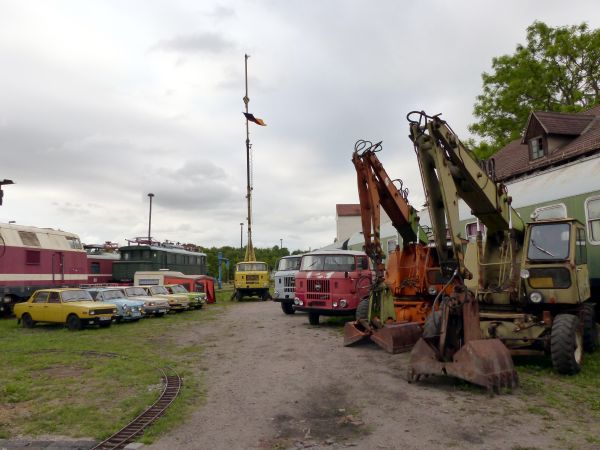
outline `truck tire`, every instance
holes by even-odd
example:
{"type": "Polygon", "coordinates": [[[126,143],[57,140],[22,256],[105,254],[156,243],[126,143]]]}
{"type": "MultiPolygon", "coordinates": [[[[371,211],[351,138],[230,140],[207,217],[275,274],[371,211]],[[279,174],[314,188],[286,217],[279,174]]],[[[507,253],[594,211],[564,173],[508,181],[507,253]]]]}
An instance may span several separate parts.
{"type": "Polygon", "coordinates": [[[268,290],[267,290],[262,293],[261,298],[262,301],[266,301],[270,299],[271,298],[270,294],[268,290]]]}
{"type": "Polygon", "coordinates": [[[67,318],[66,324],[69,330],[74,331],[80,330],[82,327],[81,321],[79,318],[76,314],[70,314],[67,318]]]}
{"type": "Polygon", "coordinates": [[[578,317],[571,314],[560,314],[554,318],[551,331],[551,358],[554,369],[560,374],[565,375],[573,375],[580,372],[583,359],[583,337],[582,328],[578,317]]]}
{"type": "Polygon", "coordinates": [[[585,352],[591,353],[598,349],[599,343],[598,329],[595,318],[595,303],[586,303],[581,306],[579,315],[583,328],[583,348],[585,352]]]}
{"type": "Polygon", "coordinates": [[[364,320],[368,320],[369,310],[369,298],[365,298],[361,299],[357,307],[355,314],[355,320],[357,321],[364,320]]]}
{"type": "Polygon", "coordinates": [[[314,312],[309,312],[308,315],[309,323],[312,325],[319,325],[319,314],[314,312]]]}
{"type": "Polygon", "coordinates": [[[235,293],[235,300],[239,302],[240,301],[242,300],[243,296],[241,292],[242,291],[237,290],[235,293]]]}
{"type": "Polygon", "coordinates": [[[282,310],[286,315],[290,315],[295,313],[295,311],[292,304],[281,302],[281,306],[282,310]]]}

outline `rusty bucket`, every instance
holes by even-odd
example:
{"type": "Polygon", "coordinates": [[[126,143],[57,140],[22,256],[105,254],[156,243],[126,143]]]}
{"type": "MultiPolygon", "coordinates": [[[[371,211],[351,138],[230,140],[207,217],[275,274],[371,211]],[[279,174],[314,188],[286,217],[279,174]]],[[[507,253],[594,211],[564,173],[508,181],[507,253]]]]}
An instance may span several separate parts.
{"type": "Polygon", "coordinates": [[[375,330],[371,336],[371,340],[375,342],[379,346],[389,353],[395,354],[409,351],[421,337],[422,329],[418,323],[414,322],[403,322],[405,323],[386,324],[381,328],[375,330]]]}
{"type": "Polygon", "coordinates": [[[350,346],[364,341],[368,339],[371,334],[370,328],[366,328],[360,321],[354,321],[352,322],[346,322],[344,328],[344,346],[350,346]]]}
{"type": "Polygon", "coordinates": [[[446,375],[456,377],[484,387],[490,392],[499,392],[500,388],[512,388],[518,386],[518,377],[514,367],[510,353],[504,344],[498,339],[482,339],[470,341],[454,354],[451,362],[442,361],[436,349],[424,339],[420,339],[412,350],[409,366],[409,381],[417,381],[421,376],[434,375],[446,375]]]}

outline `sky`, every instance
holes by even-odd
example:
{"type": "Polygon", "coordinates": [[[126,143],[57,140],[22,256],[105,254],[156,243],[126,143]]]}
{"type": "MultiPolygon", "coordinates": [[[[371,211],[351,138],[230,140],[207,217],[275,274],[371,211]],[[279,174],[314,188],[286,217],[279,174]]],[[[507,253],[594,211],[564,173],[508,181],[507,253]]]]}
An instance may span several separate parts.
{"type": "Polygon", "coordinates": [[[248,54],[249,111],[266,122],[266,128],[250,123],[253,196],[253,246],[309,250],[332,243],[336,235],[335,204],[358,203],[356,176],[351,158],[356,140],[384,141],[380,158],[391,178],[401,178],[410,191],[409,201],[419,209],[424,199],[414,151],[409,140],[406,114],[414,109],[442,115],[463,140],[469,139],[468,125],[474,122],[473,106],[482,89],[481,74],[491,70],[492,58],[513,53],[518,43],[525,43],[526,28],[537,19],[555,27],[586,22],[593,28],[600,28],[600,9],[594,1],[516,0],[488,1],[301,0],[191,1],[126,0],[80,1],[42,0],[0,0],[0,179],[12,179],[16,184],[5,187],[0,221],[76,232],[85,244],[112,241],[124,245],[129,238],[148,235],[149,193],[153,193],[151,234],[156,240],[194,243],[205,247],[240,246],[241,222],[246,246],[246,133],[244,112],[244,54],[248,54]]]}

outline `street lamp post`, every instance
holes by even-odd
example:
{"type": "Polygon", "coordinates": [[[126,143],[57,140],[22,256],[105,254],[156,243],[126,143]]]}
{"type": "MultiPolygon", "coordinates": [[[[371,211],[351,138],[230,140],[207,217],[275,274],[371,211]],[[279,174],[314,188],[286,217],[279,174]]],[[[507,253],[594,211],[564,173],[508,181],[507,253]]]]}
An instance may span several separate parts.
{"type": "Polygon", "coordinates": [[[152,200],[154,196],[154,194],[152,193],[148,193],[149,201],[149,215],[148,234],[148,245],[151,245],[151,227],[152,209],[152,200]]]}
{"type": "Polygon", "coordinates": [[[243,258],[243,224],[245,223],[241,222],[240,225],[240,259],[243,258]]]}

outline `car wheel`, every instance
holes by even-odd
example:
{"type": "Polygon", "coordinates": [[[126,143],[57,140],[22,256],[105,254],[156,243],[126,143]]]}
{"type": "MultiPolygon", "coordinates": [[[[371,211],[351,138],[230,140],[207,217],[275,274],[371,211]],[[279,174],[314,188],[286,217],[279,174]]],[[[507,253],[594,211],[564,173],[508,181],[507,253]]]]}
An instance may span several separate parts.
{"type": "Polygon", "coordinates": [[[292,304],[282,302],[281,305],[282,310],[286,315],[290,315],[295,313],[295,311],[292,304]]]}
{"type": "Polygon", "coordinates": [[[30,315],[31,314],[26,313],[24,314],[23,314],[21,319],[22,321],[22,326],[25,328],[34,328],[32,327],[36,324],[35,323],[30,315]]]}
{"type": "Polygon", "coordinates": [[[69,330],[74,331],[80,330],[82,328],[82,324],[81,321],[77,315],[73,314],[72,314],[68,316],[67,321],[67,326],[69,330]]]}
{"type": "Polygon", "coordinates": [[[309,312],[308,319],[309,317],[309,323],[312,325],[319,325],[319,313],[309,312]]]}
{"type": "Polygon", "coordinates": [[[551,331],[551,358],[554,369],[560,374],[567,375],[574,375],[580,371],[583,358],[583,338],[579,318],[571,314],[561,314],[554,318],[551,331]]]}

